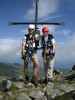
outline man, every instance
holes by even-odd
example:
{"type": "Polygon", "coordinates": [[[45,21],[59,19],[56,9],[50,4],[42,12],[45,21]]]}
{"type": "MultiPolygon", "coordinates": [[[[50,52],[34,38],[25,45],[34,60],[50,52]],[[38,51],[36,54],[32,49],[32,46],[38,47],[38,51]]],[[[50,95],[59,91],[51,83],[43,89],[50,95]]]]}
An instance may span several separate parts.
{"type": "Polygon", "coordinates": [[[45,81],[47,84],[48,81],[52,81],[53,79],[53,71],[55,56],[55,40],[53,34],[49,32],[49,30],[47,26],[44,26],[42,29],[43,34],[42,39],[42,41],[43,53],[42,52],[44,62],[45,72],[45,81]]]}
{"type": "Polygon", "coordinates": [[[28,54],[27,57],[29,56],[29,57],[33,64],[33,74],[35,83],[39,81],[40,80],[40,76],[38,75],[40,75],[39,71],[39,67],[37,55],[37,45],[35,35],[33,34],[35,31],[35,25],[31,24],[32,25],[29,25],[28,29],[28,33],[29,34],[25,35],[23,42],[22,40],[22,58],[23,58],[25,62],[24,61],[25,67],[24,66],[25,73],[24,71],[25,75],[25,79],[28,80],[29,79],[28,76],[28,61],[26,61],[26,54],[28,54]]]}

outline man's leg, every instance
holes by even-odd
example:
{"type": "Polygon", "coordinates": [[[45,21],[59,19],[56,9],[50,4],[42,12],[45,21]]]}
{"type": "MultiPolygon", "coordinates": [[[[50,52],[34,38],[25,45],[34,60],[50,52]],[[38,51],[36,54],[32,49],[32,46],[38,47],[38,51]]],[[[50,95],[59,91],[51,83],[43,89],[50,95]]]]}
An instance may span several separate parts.
{"type": "Polygon", "coordinates": [[[33,66],[34,78],[35,81],[39,81],[40,79],[40,68],[38,59],[37,54],[33,54],[32,58],[33,66]]]}
{"type": "Polygon", "coordinates": [[[43,60],[44,66],[45,78],[45,83],[47,81],[47,77],[48,67],[46,56],[43,56],[43,60]]]}
{"type": "Polygon", "coordinates": [[[51,80],[53,79],[53,72],[55,60],[55,56],[53,59],[49,59],[48,67],[47,78],[51,80]]]}
{"type": "Polygon", "coordinates": [[[27,81],[29,81],[28,72],[28,63],[25,59],[24,61],[24,79],[25,83],[27,81]]]}

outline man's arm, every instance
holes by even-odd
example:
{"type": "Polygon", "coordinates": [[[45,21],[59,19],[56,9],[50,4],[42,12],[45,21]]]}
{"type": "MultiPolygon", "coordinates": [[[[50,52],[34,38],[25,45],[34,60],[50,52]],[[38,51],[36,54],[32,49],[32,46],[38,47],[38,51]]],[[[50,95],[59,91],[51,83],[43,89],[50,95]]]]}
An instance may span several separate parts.
{"type": "Polygon", "coordinates": [[[21,54],[23,58],[25,50],[26,41],[26,37],[24,37],[24,38],[21,42],[21,54]]]}
{"type": "Polygon", "coordinates": [[[56,42],[54,38],[52,40],[53,47],[55,51],[56,46],[56,42]]]}

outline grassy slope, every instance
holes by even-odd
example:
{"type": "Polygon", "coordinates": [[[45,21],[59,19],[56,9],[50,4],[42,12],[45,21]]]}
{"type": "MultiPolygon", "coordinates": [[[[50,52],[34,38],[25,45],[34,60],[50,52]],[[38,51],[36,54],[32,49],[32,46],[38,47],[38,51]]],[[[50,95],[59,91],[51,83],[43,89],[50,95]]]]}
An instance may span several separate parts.
{"type": "MultiPolygon", "coordinates": [[[[0,76],[12,76],[17,74],[19,69],[19,68],[16,67],[17,65],[12,64],[0,63],[0,76]]],[[[18,64],[18,66],[19,66],[19,65],[18,64]]]]}

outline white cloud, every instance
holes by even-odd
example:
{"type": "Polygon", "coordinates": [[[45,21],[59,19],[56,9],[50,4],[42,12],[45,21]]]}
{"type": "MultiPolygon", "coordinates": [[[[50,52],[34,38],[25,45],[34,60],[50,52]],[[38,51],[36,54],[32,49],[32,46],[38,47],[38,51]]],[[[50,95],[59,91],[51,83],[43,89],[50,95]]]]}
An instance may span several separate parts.
{"type": "MultiPolygon", "coordinates": [[[[39,0],[39,11],[38,9],[39,18],[41,18],[50,17],[47,15],[54,13],[58,10],[59,4],[59,0],[39,0]]],[[[25,19],[26,17],[29,21],[29,19],[32,20],[33,20],[35,16],[34,17],[35,11],[35,9],[34,2],[32,8],[28,10],[25,16],[25,19]]]]}
{"type": "Polygon", "coordinates": [[[42,18],[47,16],[52,13],[55,13],[57,11],[58,5],[58,0],[39,0],[39,17],[42,18]]]}
{"type": "Polygon", "coordinates": [[[56,52],[56,61],[60,62],[58,63],[62,62],[62,64],[66,66],[67,63],[67,65],[72,64],[72,65],[75,64],[74,61],[75,63],[75,42],[74,44],[75,40],[75,33],[74,35],[70,37],[62,44],[62,43],[57,45],[56,52]]]}
{"type": "Polygon", "coordinates": [[[20,39],[15,39],[9,38],[7,39],[3,38],[5,39],[0,39],[0,62],[3,61],[7,62],[5,61],[11,62],[15,61],[18,56],[19,58],[20,45],[20,39]]]}

